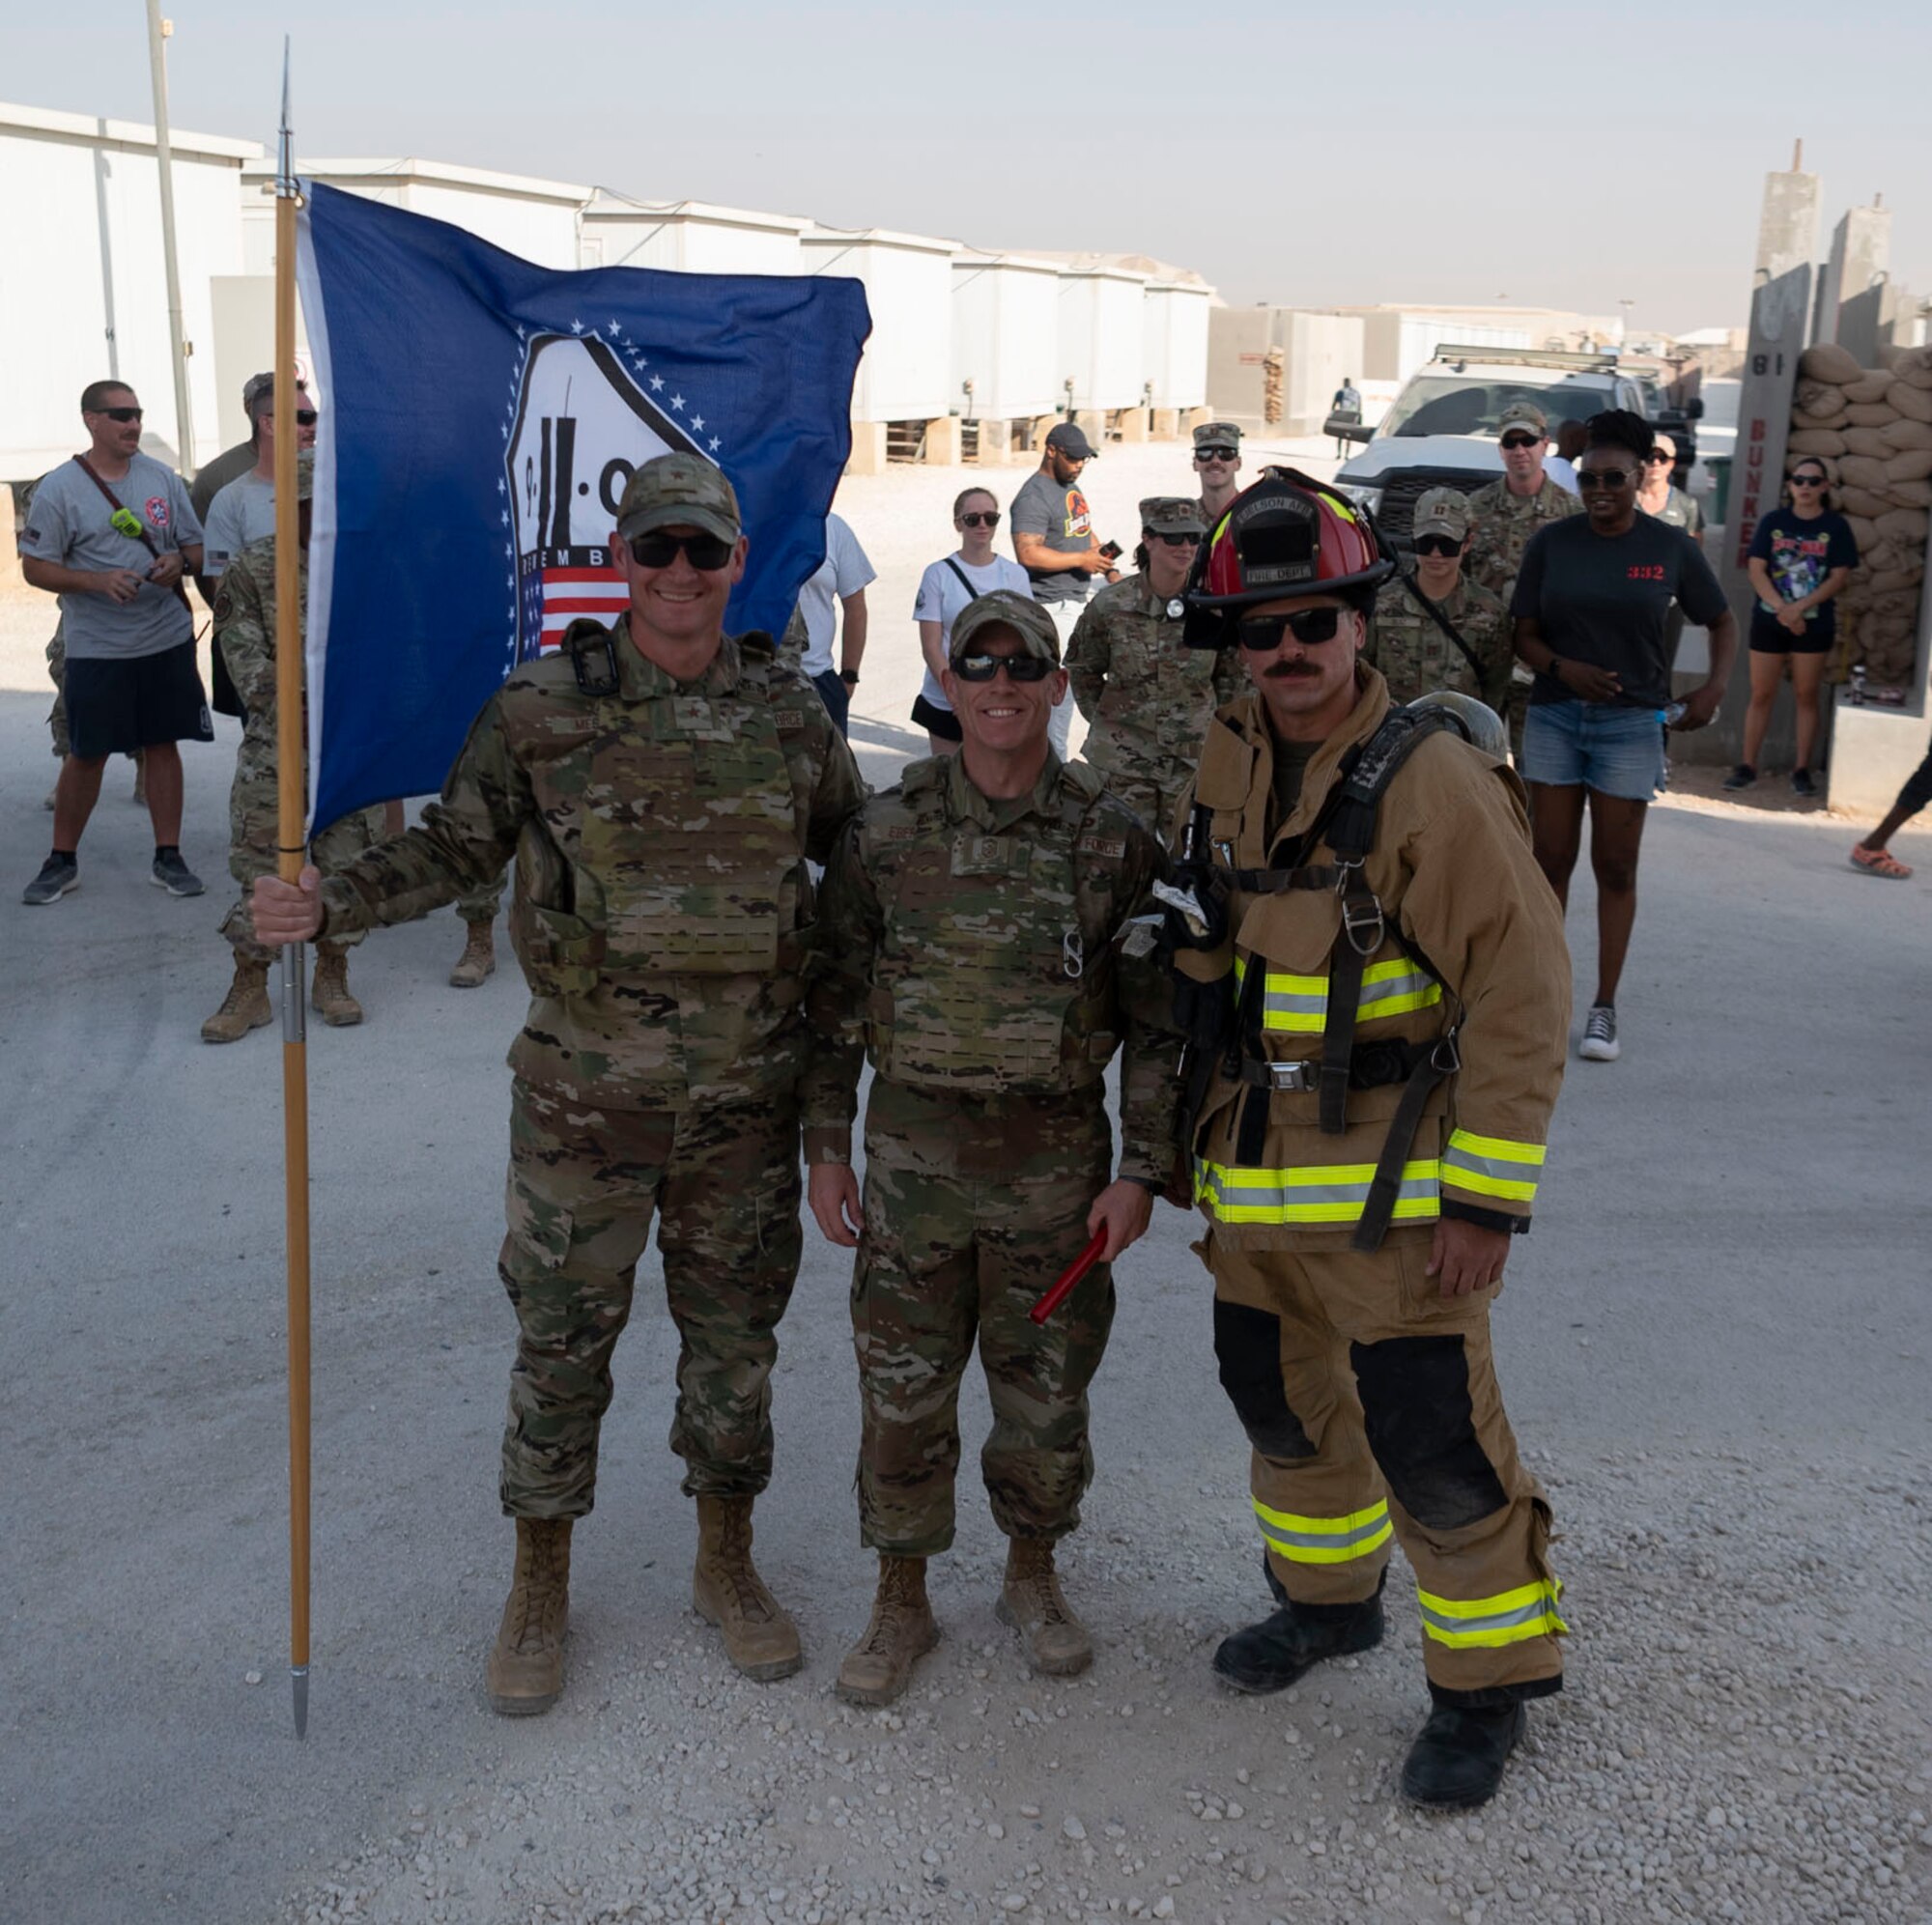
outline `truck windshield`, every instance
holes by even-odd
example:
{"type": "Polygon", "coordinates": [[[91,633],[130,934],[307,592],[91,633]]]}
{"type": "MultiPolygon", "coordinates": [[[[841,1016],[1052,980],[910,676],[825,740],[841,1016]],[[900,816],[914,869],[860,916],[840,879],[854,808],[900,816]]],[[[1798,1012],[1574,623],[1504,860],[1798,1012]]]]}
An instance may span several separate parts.
{"type": "Polygon", "coordinates": [[[1495,436],[1502,411],[1514,402],[1526,401],[1546,413],[1552,438],[1564,419],[1585,419],[1612,404],[1605,386],[1576,382],[1540,385],[1446,374],[1415,376],[1405,387],[1380,426],[1379,435],[1411,438],[1431,436],[1495,436]]]}

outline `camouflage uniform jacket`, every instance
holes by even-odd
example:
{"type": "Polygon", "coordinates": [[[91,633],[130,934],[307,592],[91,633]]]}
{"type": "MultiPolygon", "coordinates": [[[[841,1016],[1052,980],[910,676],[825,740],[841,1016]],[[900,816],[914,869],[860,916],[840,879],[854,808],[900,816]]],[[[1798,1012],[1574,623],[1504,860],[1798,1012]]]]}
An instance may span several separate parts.
{"type": "Polygon", "coordinates": [[[867,1052],[880,1078],[932,1094],[1043,1095],[1088,1091],[1100,1106],[1106,1063],[1124,1041],[1121,1175],[1163,1188],[1174,1172],[1179,1040],[1167,1030],[1170,991],[1151,957],[1131,958],[1119,947],[1123,928],[1166,868],[1164,851],[1129,809],[1105,793],[1095,771],[1049,756],[1038,782],[1025,798],[994,802],[973,785],[958,755],[910,764],[899,786],[872,798],[842,836],[826,874],[821,929],[827,963],[810,996],[816,1046],[801,1097],[808,1162],[847,1162],[862,1062],[867,1052]]]}
{"type": "MultiPolygon", "coordinates": [[[[273,783],[278,779],[277,661],[275,623],[275,539],[272,535],[249,545],[237,554],[220,580],[213,606],[214,643],[228,664],[230,677],[247,711],[242,739],[238,753],[237,781],[273,783]]],[[[298,561],[298,635],[305,632],[306,552],[298,561]]],[[[305,673],[303,679],[303,743],[307,744],[305,673]]]]}
{"type": "Polygon", "coordinates": [[[1169,600],[1155,596],[1145,575],[1136,574],[1101,590],[1083,610],[1067,648],[1066,663],[1073,697],[1092,728],[1083,750],[1084,758],[1109,778],[1151,784],[1170,802],[1192,778],[1201,743],[1215,710],[1238,694],[1245,679],[1233,651],[1189,648],[1182,640],[1183,619],[1168,615],[1169,600]]]}
{"type": "Polygon", "coordinates": [[[866,793],[853,759],[809,683],[778,663],[768,637],[727,637],[701,677],[681,685],[631,645],[626,615],[609,633],[618,686],[608,694],[582,689],[572,644],[586,643],[585,672],[605,673],[604,631],[592,622],[574,623],[558,652],[519,666],[479,714],[440,797],[417,827],[363,856],[322,890],[328,929],[410,920],[496,877],[514,853],[517,878],[510,932],[533,996],[508,1061],[515,1075],[535,1088],[604,1107],[670,1110],[754,1098],[794,1082],[805,1060],[804,988],[816,947],[808,857],[821,862],[866,793]]]}
{"type": "Polygon", "coordinates": [[[1513,670],[1512,627],[1502,601],[1487,590],[1462,577],[1448,596],[1435,605],[1483,666],[1480,677],[1425,607],[1422,590],[1414,574],[1406,573],[1378,595],[1365,657],[1388,682],[1392,701],[1406,703],[1434,691],[1451,691],[1474,696],[1503,714],[1513,670]]]}
{"type": "Polygon", "coordinates": [[[1505,479],[1491,483],[1470,495],[1467,505],[1473,535],[1464,562],[1464,577],[1496,596],[1507,609],[1525,548],[1532,535],[1544,525],[1580,512],[1580,500],[1546,474],[1538,494],[1524,497],[1509,493],[1505,479]]]}

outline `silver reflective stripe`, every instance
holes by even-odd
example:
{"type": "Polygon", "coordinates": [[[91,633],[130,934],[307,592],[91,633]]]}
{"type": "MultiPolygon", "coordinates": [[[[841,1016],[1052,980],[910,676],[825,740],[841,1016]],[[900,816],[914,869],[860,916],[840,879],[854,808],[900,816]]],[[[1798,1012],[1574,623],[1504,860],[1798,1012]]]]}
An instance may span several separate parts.
{"type": "Polygon", "coordinates": [[[1400,997],[1423,993],[1436,986],[1427,975],[1418,971],[1364,984],[1359,1001],[1359,1007],[1366,1011],[1376,1003],[1400,997]]]}
{"type": "MultiPolygon", "coordinates": [[[[1365,1203],[1371,1182],[1295,1184],[1292,1185],[1254,1183],[1233,1184],[1211,1171],[1208,1177],[1208,1188],[1214,1200],[1229,1206],[1241,1207],[1365,1203]]],[[[1397,1195],[1401,1200],[1422,1200],[1435,1197],[1439,1185],[1433,1172],[1429,1175],[1404,1178],[1397,1195]]]]}
{"type": "Polygon", "coordinates": [[[1524,1159],[1491,1158],[1477,1155],[1452,1142],[1441,1156],[1445,1169],[1452,1167],[1506,1182],[1527,1182],[1533,1185],[1537,1181],[1542,1166],[1524,1159]]]}
{"type": "Polygon", "coordinates": [[[1545,1595],[1519,1608],[1486,1617],[1468,1618],[1451,1616],[1435,1610],[1424,1602],[1419,1607],[1424,1621],[1447,1632],[1467,1634],[1496,1630],[1530,1624],[1555,1614],[1555,1603],[1553,1598],[1545,1595]]]}
{"type": "Polygon", "coordinates": [[[1299,994],[1270,989],[1264,994],[1264,1013],[1277,1015],[1293,1014],[1325,1015],[1327,1001],[1325,993],[1299,994]]]}
{"type": "Polygon", "coordinates": [[[1301,1532],[1288,1529],[1267,1519],[1261,1519],[1261,1528],[1264,1536],[1275,1543],[1321,1549],[1339,1548],[1380,1535],[1390,1529],[1390,1520],[1384,1511],[1353,1530],[1325,1533],[1301,1532]]]}

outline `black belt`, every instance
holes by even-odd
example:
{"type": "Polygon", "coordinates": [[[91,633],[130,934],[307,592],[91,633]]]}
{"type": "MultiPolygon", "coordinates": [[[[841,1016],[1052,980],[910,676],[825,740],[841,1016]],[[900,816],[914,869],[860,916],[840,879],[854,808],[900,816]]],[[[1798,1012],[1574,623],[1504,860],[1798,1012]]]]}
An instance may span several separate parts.
{"type": "MultiPolygon", "coordinates": [[[[1348,1087],[1358,1090],[1406,1082],[1418,1063],[1428,1059],[1435,1046],[1434,1041],[1414,1043],[1393,1038],[1353,1047],[1350,1056],[1348,1087]]],[[[1267,1091],[1312,1091],[1319,1089],[1321,1066],[1320,1058],[1290,1062],[1272,1062],[1242,1057],[1234,1072],[1239,1082],[1249,1087],[1267,1091]]]]}

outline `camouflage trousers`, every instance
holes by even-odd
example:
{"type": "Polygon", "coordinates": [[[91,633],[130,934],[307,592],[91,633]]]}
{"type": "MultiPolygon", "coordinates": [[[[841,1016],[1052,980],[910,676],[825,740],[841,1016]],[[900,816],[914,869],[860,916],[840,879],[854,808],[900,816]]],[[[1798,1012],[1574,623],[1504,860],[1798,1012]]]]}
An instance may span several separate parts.
{"type": "Polygon", "coordinates": [[[455,905],[457,913],[466,923],[492,923],[498,913],[507,877],[507,871],[491,884],[459,896],[455,905]]]}
{"type": "Polygon", "coordinates": [[[685,1494],[755,1495],[769,1483],[773,1455],[769,1380],[777,1353],[776,1328],[789,1302],[801,1253],[799,1137],[795,1090],[786,1088],[756,1103],[718,1104],[679,1113],[587,1108],[518,1081],[514,1086],[501,1278],[521,1324],[502,1450],[500,1497],[507,1515],[575,1518],[592,1510],[600,1423],[612,1396],[611,1355],[631,1312],[636,1269],[655,1221],[668,1308],[680,1339],[670,1449],[686,1459],[685,1494]]]}
{"type": "MultiPolygon", "coordinates": [[[[256,943],[247,899],[254,880],[277,873],[279,838],[279,796],[272,757],[260,757],[244,737],[230,796],[231,839],[229,868],[242,892],[219,926],[240,960],[272,962],[278,951],[256,943]]],[[[309,858],[326,878],[338,872],[359,854],[382,838],[382,813],[379,807],[352,812],[322,831],[309,844],[309,858]]],[[[329,939],[343,948],[361,942],[363,931],[329,939]]]]}
{"type": "Polygon", "coordinates": [[[1115,1309],[1109,1267],[1097,1266],[1043,1328],[1029,1320],[1029,1307],[1086,1244],[1088,1209],[1109,1180],[1113,1144],[1100,1089],[1066,1097],[980,1097],[923,1092],[876,1079],[867,1109],[864,1220],[850,1304],[864,1406],[858,1488],[864,1544],[886,1553],[923,1557],[948,1549],[954,1536],[954,1486],[961,1447],[957,1418],[958,1387],[977,1337],[994,1417],[980,1464],[996,1523],[1010,1538],[1055,1540],[1074,1530],[1093,1471],[1087,1392],[1103,1355],[1115,1309]]]}
{"type": "Polygon", "coordinates": [[[55,700],[47,718],[52,741],[52,754],[63,761],[71,753],[71,738],[65,702],[66,645],[63,623],[59,623],[46,647],[45,653],[49,676],[56,690],[55,700]]]}

